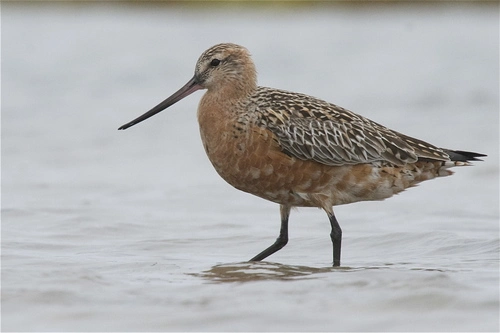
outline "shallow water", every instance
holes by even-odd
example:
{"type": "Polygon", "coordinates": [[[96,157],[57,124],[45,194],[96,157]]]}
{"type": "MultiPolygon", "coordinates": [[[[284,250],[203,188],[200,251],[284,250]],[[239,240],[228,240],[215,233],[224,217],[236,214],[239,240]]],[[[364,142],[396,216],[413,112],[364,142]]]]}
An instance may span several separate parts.
{"type": "Polygon", "coordinates": [[[208,8],[111,4],[37,5],[2,3],[2,331],[488,331],[499,331],[499,222],[498,199],[499,150],[498,7],[494,5],[400,6],[257,7],[208,8]],[[348,108],[395,129],[444,147],[487,153],[488,158],[472,167],[456,168],[456,175],[428,182],[388,200],[336,207],[336,213],[344,232],[342,267],[332,268],[328,219],[317,209],[292,210],[289,245],[263,263],[245,262],[273,242],[279,231],[278,206],[233,189],[218,177],[206,158],[199,139],[195,111],[201,92],[124,133],[115,129],[157,104],[191,78],[198,55],[212,44],[227,41],[238,42],[251,50],[258,69],[260,84],[311,94],[348,108]]]}

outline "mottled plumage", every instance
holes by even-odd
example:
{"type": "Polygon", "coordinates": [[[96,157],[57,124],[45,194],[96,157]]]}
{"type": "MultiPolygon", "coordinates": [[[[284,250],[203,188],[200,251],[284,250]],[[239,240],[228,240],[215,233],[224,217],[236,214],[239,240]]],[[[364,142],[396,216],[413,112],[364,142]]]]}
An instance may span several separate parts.
{"type": "Polygon", "coordinates": [[[185,86],[148,112],[119,128],[125,129],[152,116],[199,89],[207,89],[200,102],[198,113],[201,138],[208,157],[221,177],[238,189],[280,204],[281,220],[280,235],[274,244],[257,255],[251,260],[261,260],[282,248],[288,242],[288,219],[291,207],[318,207],[324,209],[331,223],[334,265],[340,265],[340,256],[342,232],[333,212],[332,206],[367,200],[382,200],[422,181],[451,174],[449,167],[468,164],[483,154],[438,148],[426,142],[404,135],[338,106],[304,94],[257,86],[255,67],[247,50],[239,45],[227,43],[216,45],[204,52],[198,60],[194,76],[185,86]]]}
{"type": "Polygon", "coordinates": [[[304,160],[311,160],[328,165],[339,165],[368,163],[378,161],[384,161],[398,165],[415,162],[420,158],[426,158],[444,161],[449,161],[449,155],[442,150],[422,141],[403,135],[336,105],[302,94],[295,93],[264,87],[258,87],[248,100],[247,110],[252,110],[259,115],[257,125],[271,130],[277,137],[283,151],[291,155],[304,160]]]}

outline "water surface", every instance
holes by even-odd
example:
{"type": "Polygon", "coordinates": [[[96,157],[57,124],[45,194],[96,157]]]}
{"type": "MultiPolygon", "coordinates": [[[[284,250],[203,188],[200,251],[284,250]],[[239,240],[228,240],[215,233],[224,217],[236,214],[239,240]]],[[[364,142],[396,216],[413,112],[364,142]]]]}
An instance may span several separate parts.
{"type": "Polygon", "coordinates": [[[6,3],[2,5],[2,330],[13,331],[499,331],[499,286],[498,137],[499,129],[498,6],[479,5],[279,7],[218,7],[208,8],[112,4],[36,5],[6,3]],[[289,245],[262,263],[245,262],[273,242],[279,231],[279,206],[233,189],[219,178],[206,158],[199,137],[195,114],[201,91],[159,115],[124,132],[116,128],[148,110],[183,85],[192,75],[197,57],[210,45],[230,40],[248,47],[258,67],[260,84],[311,94],[348,108],[399,131],[447,148],[477,151],[490,155],[485,162],[457,169],[454,176],[430,181],[386,201],[354,204],[335,208],[344,233],[342,268],[332,268],[328,218],[318,209],[292,210],[289,245]]]}

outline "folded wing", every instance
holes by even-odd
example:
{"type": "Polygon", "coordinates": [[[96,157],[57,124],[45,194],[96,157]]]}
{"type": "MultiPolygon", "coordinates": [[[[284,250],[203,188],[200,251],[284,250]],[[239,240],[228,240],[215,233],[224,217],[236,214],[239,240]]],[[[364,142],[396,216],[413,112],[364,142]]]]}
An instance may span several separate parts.
{"type": "Polygon", "coordinates": [[[302,94],[295,94],[276,90],[267,96],[274,96],[264,103],[264,109],[260,120],[276,137],[280,146],[285,153],[303,160],[311,160],[328,165],[339,165],[368,163],[378,161],[384,161],[397,165],[402,165],[415,162],[419,159],[427,159],[445,161],[449,161],[450,157],[444,150],[422,141],[391,130],[379,124],[340,107],[302,94]]]}

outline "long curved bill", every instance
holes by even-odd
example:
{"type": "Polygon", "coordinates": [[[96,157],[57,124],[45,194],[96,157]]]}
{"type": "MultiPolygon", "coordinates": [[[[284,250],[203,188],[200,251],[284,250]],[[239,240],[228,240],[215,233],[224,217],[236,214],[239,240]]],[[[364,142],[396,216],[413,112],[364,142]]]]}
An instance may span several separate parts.
{"type": "Polygon", "coordinates": [[[165,100],[147,112],[135,119],[121,126],[118,130],[124,130],[143,121],[160,112],[179,101],[185,97],[198,90],[203,89],[203,87],[197,83],[194,75],[193,78],[187,82],[184,86],[165,100]]]}

